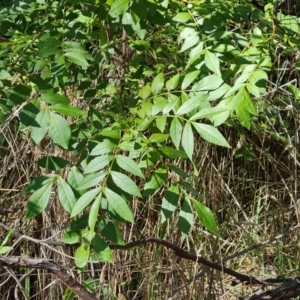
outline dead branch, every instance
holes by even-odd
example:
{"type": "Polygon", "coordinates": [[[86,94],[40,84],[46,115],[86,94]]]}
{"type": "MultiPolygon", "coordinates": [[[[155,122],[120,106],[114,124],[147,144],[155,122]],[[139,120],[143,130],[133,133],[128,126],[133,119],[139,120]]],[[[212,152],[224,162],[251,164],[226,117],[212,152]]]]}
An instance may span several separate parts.
{"type": "Polygon", "coordinates": [[[24,267],[47,270],[52,273],[64,283],[65,285],[69,287],[71,291],[75,293],[80,299],[85,300],[97,300],[96,296],[88,291],[70,275],[68,274],[66,270],[58,265],[54,262],[50,260],[32,258],[28,257],[22,257],[14,256],[6,257],[0,256],[0,267],[9,267],[11,268],[24,267]]]}

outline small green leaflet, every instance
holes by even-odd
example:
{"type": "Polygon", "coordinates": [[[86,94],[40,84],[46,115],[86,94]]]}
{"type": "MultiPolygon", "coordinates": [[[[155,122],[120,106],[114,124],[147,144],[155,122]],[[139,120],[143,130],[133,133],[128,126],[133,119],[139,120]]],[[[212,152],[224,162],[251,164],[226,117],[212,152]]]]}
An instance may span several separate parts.
{"type": "Polygon", "coordinates": [[[31,126],[31,136],[36,145],[40,143],[40,142],[46,135],[48,131],[50,122],[50,114],[48,109],[42,109],[37,115],[33,124],[37,123],[38,125],[38,127],[34,125],[31,126]]]}
{"type": "Polygon", "coordinates": [[[53,142],[58,145],[65,149],[68,149],[68,146],[71,135],[71,130],[69,125],[66,119],[59,115],[55,113],[51,112],[51,117],[49,129],[49,135],[53,142]]]}
{"type": "Polygon", "coordinates": [[[153,173],[147,181],[144,187],[143,196],[144,197],[151,195],[153,195],[165,182],[167,178],[167,173],[166,168],[159,168],[153,173]]]}
{"type": "Polygon", "coordinates": [[[33,178],[25,188],[23,192],[25,193],[29,193],[34,192],[40,189],[46,185],[49,181],[54,180],[52,179],[56,177],[56,175],[52,174],[49,174],[45,175],[33,178]]]}
{"type": "Polygon", "coordinates": [[[164,157],[172,159],[179,158],[186,159],[187,157],[186,153],[184,151],[175,149],[172,147],[165,146],[160,148],[159,147],[159,151],[164,157]]]}
{"type": "Polygon", "coordinates": [[[182,90],[184,90],[197,78],[200,73],[200,71],[198,70],[191,72],[187,74],[186,74],[184,78],[181,86],[182,90]]]}
{"type": "Polygon", "coordinates": [[[73,192],[71,188],[67,182],[61,177],[59,176],[57,180],[57,189],[60,202],[63,207],[67,212],[71,213],[72,210],[76,202],[76,200],[73,192]]]}
{"type": "Polygon", "coordinates": [[[164,75],[163,73],[159,73],[153,80],[152,84],[151,85],[151,90],[154,96],[158,94],[162,89],[164,86],[164,75]]]}
{"type": "Polygon", "coordinates": [[[130,158],[126,156],[121,155],[117,155],[115,158],[117,163],[119,166],[120,167],[126,171],[132,174],[140,177],[144,179],[144,176],[141,170],[137,164],[130,158]]]}
{"type": "Polygon", "coordinates": [[[102,193],[100,192],[91,206],[91,208],[89,212],[89,216],[88,223],[90,230],[91,234],[93,235],[95,231],[95,226],[97,221],[99,210],[101,204],[102,198],[102,193]]]}
{"type": "Polygon", "coordinates": [[[229,148],[231,148],[229,144],[228,144],[226,140],[219,131],[218,129],[210,125],[197,123],[196,122],[192,122],[193,125],[202,138],[213,144],[226,147],[229,148]]]}
{"type": "Polygon", "coordinates": [[[176,210],[179,198],[179,190],[177,186],[172,185],[165,193],[165,194],[162,201],[161,216],[161,223],[165,222],[167,219],[171,217],[171,216],[174,212],[176,210]]]}
{"type": "Polygon", "coordinates": [[[98,171],[102,169],[108,165],[111,159],[111,156],[107,155],[101,155],[91,160],[88,164],[85,169],[85,172],[86,174],[91,173],[98,171]]]}
{"type": "Polygon", "coordinates": [[[87,230],[79,230],[75,231],[67,231],[63,237],[59,239],[62,242],[68,244],[73,244],[80,243],[81,239],[82,241],[83,234],[84,236],[87,232],[87,230]]]}
{"type": "Polygon", "coordinates": [[[83,239],[81,244],[76,250],[74,254],[75,260],[75,264],[77,268],[82,269],[87,265],[90,254],[90,244],[84,239],[83,239]]]}
{"type": "Polygon", "coordinates": [[[205,64],[208,69],[214,73],[219,76],[221,76],[220,67],[220,63],[218,58],[215,54],[211,53],[207,48],[205,51],[205,64]]]}
{"type": "Polygon", "coordinates": [[[37,161],[37,165],[41,167],[49,170],[53,170],[55,171],[60,170],[66,166],[69,162],[63,158],[54,156],[49,156],[41,158],[37,161]]]}
{"type": "Polygon", "coordinates": [[[120,15],[122,15],[127,11],[129,6],[130,0],[114,0],[112,3],[112,5],[109,11],[109,14],[112,16],[110,17],[116,18],[120,15]]]}
{"type": "Polygon", "coordinates": [[[157,128],[162,132],[160,133],[163,133],[165,129],[167,120],[167,117],[163,116],[159,116],[156,120],[156,124],[157,128]]]}
{"type": "Polygon", "coordinates": [[[151,92],[151,88],[149,84],[146,84],[140,91],[138,95],[140,97],[144,100],[148,98],[150,96],[151,92]]]}
{"type": "Polygon", "coordinates": [[[83,67],[81,68],[85,69],[90,66],[86,59],[83,53],[77,52],[66,52],[68,53],[64,53],[64,56],[68,58],[72,62],[77,65],[83,67]]]}
{"type": "Polygon", "coordinates": [[[104,193],[107,199],[108,206],[108,210],[113,210],[114,213],[118,215],[123,219],[128,221],[134,224],[134,220],[133,215],[128,205],[124,199],[120,196],[108,188],[104,188],[104,193]]]}
{"type": "Polygon", "coordinates": [[[26,214],[26,216],[25,220],[29,220],[41,213],[47,206],[49,201],[50,196],[53,183],[53,181],[48,181],[43,187],[33,193],[29,199],[26,214]]]}
{"type": "Polygon", "coordinates": [[[181,53],[192,47],[197,44],[199,40],[199,36],[197,32],[195,32],[191,34],[186,37],[184,42],[181,48],[180,53],[181,53]]]}
{"type": "Polygon", "coordinates": [[[100,192],[101,191],[101,187],[99,187],[91,190],[82,195],[75,204],[72,210],[71,217],[73,217],[75,216],[84,210],[95,198],[100,192]]]}
{"type": "Polygon", "coordinates": [[[84,190],[97,185],[100,184],[107,174],[107,172],[101,171],[99,172],[92,173],[82,178],[82,179],[77,185],[76,190],[84,190]]]}
{"type": "Polygon", "coordinates": [[[74,117],[83,115],[84,113],[84,111],[74,106],[65,105],[60,103],[61,104],[57,104],[50,106],[49,105],[49,110],[50,110],[63,114],[67,116],[74,116],[74,117]]]}
{"type": "Polygon", "coordinates": [[[192,129],[190,122],[187,122],[185,125],[182,136],[182,139],[181,144],[186,153],[191,161],[192,161],[192,158],[194,150],[194,137],[192,129]]]}
{"type": "Polygon", "coordinates": [[[195,109],[199,107],[208,97],[208,95],[207,95],[199,94],[201,95],[197,95],[191,98],[182,104],[178,110],[177,109],[176,115],[181,115],[186,114],[195,109]]]}
{"type": "Polygon", "coordinates": [[[174,117],[171,123],[170,128],[170,136],[173,143],[176,148],[177,149],[178,149],[180,144],[183,128],[181,123],[179,119],[175,117],[174,117]]]}
{"type": "Polygon", "coordinates": [[[116,244],[123,245],[125,244],[119,229],[118,228],[114,223],[108,220],[103,218],[99,218],[98,227],[100,231],[102,236],[106,238],[116,244]]]}
{"type": "Polygon", "coordinates": [[[97,255],[97,261],[99,260],[102,262],[107,262],[112,263],[113,261],[112,256],[112,252],[110,248],[104,240],[97,234],[96,234],[92,241],[93,250],[94,250],[97,255]]]}
{"type": "Polygon", "coordinates": [[[225,112],[230,112],[230,110],[226,108],[220,107],[211,107],[203,109],[191,117],[190,118],[191,121],[198,120],[196,119],[208,118],[210,121],[212,117],[216,117],[220,114],[222,114],[225,112]]]}
{"type": "Polygon", "coordinates": [[[109,140],[107,139],[102,142],[101,142],[96,146],[93,148],[90,155],[93,156],[97,156],[109,153],[115,149],[116,145],[109,140]]]}
{"type": "Polygon", "coordinates": [[[141,197],[141,194],[138,187],[134,182],[133,180],[128,177],[128,176],[121,173],[115,171],[111,171],[111,175],[112,179],[116,185],[117,186],[121,189],[130,194],[136,196],[141,197]]]}
{"type": "Polygon", "coordinates": [[[193,86],[192,91],[210,91],[219,88],[224,81],[223,81],[222,77],[221,77],[214,74],[205,77],[196,84],[193,86]]]}
{"type": "Polygon", "coordinates": [[[179,83],[179,74],[174,75],[171,79],[169,79],[166,83],[166,87],[168,91],[174,90],[178,85],[179,83]]]}
{"type": "Polygon", "coordinates": [[[149,137],[149,141],[152,143],[161,143],[168,139],[169,138],[169,134],[153,133],[155,134],[153,134],[149,137]]]}
{"type": "Polygon", "coordinates": [[[198,201],[192,198],[191,198],[193,202],[195,209],[200,220],[203,226],[205,226],[209,231],[218,236],[217,226],[216,224],[214,215],[209,208],[205,206],[198,201]]]}
{"type": "Polygon", "coordinates": [[[83,177],[83,176],[80,171],[77,167],[73,166],[70,170],[68,174],[68,178],[67,179],[68,183],[75,189],[76,189],[81,181],[82,181],[83,177]]]}
{"type": "Polygon", "coordinates": [[[192,226],[194,221],[193,211],[192,210],[189,198],[185,197],[184,201],[179,214],[179,226],[181,230],[181,233],[183,237],[187,237],[192,226]]]}
{"type": "Polygon", "coordinates": [[[8,252],[9,251],[13,250],[15,248],[8,246],[0,246],[0,255],[2,255],[8,252]]]}
{"type": "Polygon", "coordinates": [[[50,104],[56,104],[67,105],[71,102],[70,101],[66,96],[57,94],[43,94],[41,97],[42,100],[50,104]]]}
{"type": "Polygon", "coordinates": [[[185,23],[190,20],[192,16],[191,15],[190,13],[186,12],[181,12],[183,13],[178,13],[175,17],[174,16],[172,20],[179,23],[185,23]]]}

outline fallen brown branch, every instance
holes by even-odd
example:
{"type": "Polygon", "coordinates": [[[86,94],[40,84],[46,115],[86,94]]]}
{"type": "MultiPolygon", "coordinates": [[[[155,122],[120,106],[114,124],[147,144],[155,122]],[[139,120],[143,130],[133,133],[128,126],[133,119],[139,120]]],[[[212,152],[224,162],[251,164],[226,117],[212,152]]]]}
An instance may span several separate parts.
{"type": "Polygon", "coordinates": [[[242,299],[246,300],[270,300],[270,299],[274,300],[289,299],[294,298],[300,295],[300,283],[299,278],[295,278],[284,283],[281,286],[269,291],[265,292],[261,289],[253,295],[249,297],[245,298],[242,299]]]}
{"type": "Polygon", "coordinates": [[[39,269],[43,269],[47,270],[52,273],[58,278],[76,294],[80,299],[87,300],[97,300],[96,296],[86,291],[84,287],[79,283],[70,275],[68,274],[66,270],[50,260],[32,258],[28,257],[15,257],[17,256],[4,257],[0,256],[0,267],[11,267],[9,268],[25,267],[39,269]]]}
{"type": "Polygon", "coordinates": [[[222,265],[208,260],[202,257],[187,252],[181,248],[171,243],[161,239],[153,237],[150,237],[145,239],[136,241],[122,245],[110,245],[110,249],[127,249],[138,246],[144,245],[150,242],[162,245],[174,251],[174,253],[178,256],[204,265],[220,271],[236,278],[241,282],[252,284],[274,285],[276,286],[281,284],[288,279],[267,279],[250,276],[234,271],[222,265]]]}

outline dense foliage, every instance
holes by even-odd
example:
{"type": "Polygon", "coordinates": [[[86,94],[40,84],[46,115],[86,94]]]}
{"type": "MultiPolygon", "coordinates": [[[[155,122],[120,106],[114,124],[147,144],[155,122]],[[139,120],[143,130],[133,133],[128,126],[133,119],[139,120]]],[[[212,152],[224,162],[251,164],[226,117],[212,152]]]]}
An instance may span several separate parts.
{"type": "MultiPolygon", "coordinates": [[[[197,217],[206,229],[218,236],[216,213],[211,205],[203,202],[202,191],[194,183],[199,174],[199,152],[194,153],[199,140],[218,146],[217,151],[232,147],[236,155],[250,161],[255,158],[251,145],[231,139],[226,134],[230,129],[239,136],[266,133],[296,156],[298,151],[291,143],[289,129],[292,123],[275,117],[278,110],[299,108],[299,91],[296,80],[299,64],[297,52],[300,46],[298,18],[268,1],[260,5],[246,1],[215,1],[137,0],[53,1],[41,0],[36,1],[2,1],[0,15],[0,55],[1,59],[0,84],[1,157],[4,161],[7,154],[16,144],[29,139],[34,153],[35,173],[29,174],[31,182],[20,182],[20,189],[24,183],[27,202],[26,212],[21,217],[27,225],[52,206],[58,206],[57,200],[65,212],[58,208],[56,213],[67,213],[68,219],[65,232],[59,241],[76,246],[74,254],[76,268],[83,271],[89,261],[113,262],[110,243],[124,244],[120,225],[128,222],[137,227],[144,217],[136,215],[133,209],[133,201],[142,201],[145,212],[151,205],[159,210],[157,217],[162,225],[176,215],[181,234],[186,240],[197,217]],[[285,67],[278,58],[278,50],[282,57],[289,57],[291,73],[282,75],[278,70],[285,67]],[[285,96],[281,98],[276,97],[277,85],[287,90],[285,96]],[[283,131],[284,135],[276,134],[274,128],[283,131]]],[[[15,153],[9,163],[20,164],[27,154],[15,153]]],[[[14,249],[6,238],[0,250],[1,255],[14,249]]],[[[136,228],[136,239],[144,234],[136,228]]],[[[10,188],[5,185],[5,174],[2,181],[3,188],[10,188]]]]}

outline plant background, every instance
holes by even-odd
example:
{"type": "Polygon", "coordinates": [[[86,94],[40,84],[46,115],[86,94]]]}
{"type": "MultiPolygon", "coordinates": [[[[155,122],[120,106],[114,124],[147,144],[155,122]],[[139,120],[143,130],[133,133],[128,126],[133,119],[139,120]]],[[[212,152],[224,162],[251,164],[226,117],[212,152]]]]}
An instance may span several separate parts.
{"type": "MultiPolygon", "coordinates": [[[[248,287],[230,285],[232,278],[210,271],[204,276],[197,276],[203,266],[182,260],[163,247],[151,244],[126,251],[109,249],[108,243],[123,243],[149,236],[162,238],[187,250],[216,261],[286,231],[299,222],[299,135],[299,1],[191,1],[43,1],[2,1],[0,15],[1,96],[0,101],[0,188],[1,255],[26,255],[50,259],[68,268],[76,278],[103,299],[114,299],[121,294],[130,299],[232,299],[249,293],[248,287]],[[4,225],[34,239],[14,239],[4,225]],[[65,245],[56,246],[45,243],[52,237],[51,241],[63,241],[65,245]],[[96,259],[98,263],[85,263],[85,259],[96,259]],[[110,209],[111,200],[117,205],[110,209]]],[[[298,276],[298,232],[288,237],[229,261],[227,266],[240,272],[263,277],[298,276]]],[[[0,293],[4,300],[17,296],[38,299],[72,299],[73,295],[45,270],[31,270],[24,268],[15,272],[24,290],[19,287],[8,268],[1,271],[0,293]]]]}

